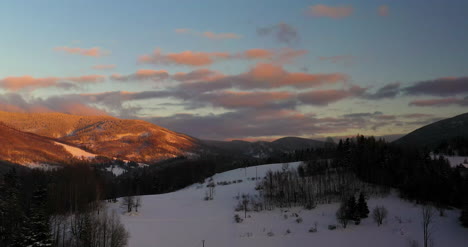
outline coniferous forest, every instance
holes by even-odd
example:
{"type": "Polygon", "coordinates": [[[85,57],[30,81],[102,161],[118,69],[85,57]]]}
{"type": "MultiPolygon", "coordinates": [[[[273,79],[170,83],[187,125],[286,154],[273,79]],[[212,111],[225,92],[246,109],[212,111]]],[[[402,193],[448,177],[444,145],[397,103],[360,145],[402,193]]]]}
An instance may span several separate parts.
{"type": "Polygon", "coordinates": [[[116,197],[163,193],[177,190],[194,183],[201,182],[218,172],[270,162],[290,162],[300,160],[305,161],[297,170],[286,167],[281,171],[268,173],[264,178],[259,178],[258,188],[263,196],[263,208],[301,206],[312,209],[316,204],[342,201],[355,196],[360,196],[357,203],[362,203],[362,195],[386,193],[392,188],[397,189],[402,198],[419,203],[430,203],[441,209],[462,208],[460,219],[462,225],[468,226],[468,170],[463,167],[450,167],[448,161],[441,156],[432,156],[429,150],[403,148],[372,137],[356,136],[358,137],[340,140],[338,144],[323,148],[299,150],[263,160],[253,159],[236,162],[232,156],[208,155],[197,158],[180,157],[160,163],[138,168],[135,164],[127,164],[135,167],[120,176],[115,176],[100,167],[115,165],[117,161],[101,158],[93,164],[79,162],[49,171],[14,168],[8,169],[0,178],[0,246],[27,246],[31,243],[41,243],[41,246],[121,246],[125,243],[126,233],[115,215],[106,212],[102,200],[112,202],[116,197]],[[71,228],[71,234],[64,232],[71,228]]]}

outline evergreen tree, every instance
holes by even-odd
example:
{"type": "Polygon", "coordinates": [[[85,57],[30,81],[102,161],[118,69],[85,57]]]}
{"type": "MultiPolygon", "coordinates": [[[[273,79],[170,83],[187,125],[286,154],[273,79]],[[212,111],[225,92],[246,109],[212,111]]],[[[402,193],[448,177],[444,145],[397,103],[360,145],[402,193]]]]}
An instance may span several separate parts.
{"type": "Polygon", "coordinates": [[[359,215],[360,218],[366,218],[368,217],[369,211],[368,206],[363,193],[361,192],[359,196],[357,207],[357,211],[359,215]]]}
{"type": "Polygon", "coordinates": [[[31,209],[29,213],[27,218],[29,222],[25,222],[24,226],[22,230],[23,238],[23,246],[37,247],[41,247],[52,246],[49,224],[49,218],[46,212],[46,208],[47,192],[44,188],[39,188],[33,193],[31,209]]]}
{"type": "Polygon", "coordinates": [[[351,196],[348,200],[346,204],[346,208],[345,212],[346,216],[349,220],[358,221],[360,221],[360,218],[358,213],[357,212],[357,208],[356,201],[354,196],[351,196]]]}
{"type": "Polygon", "coordinates": [[[15,169],[13,169],[4,175],[4,184],[0,186],[0,246],[22,246],[21,241],[21,228],[23,216],[22,207],[20,197],[20,185],[18,177],[15,169]]]}
{"type": "Polygon", "coordinates": [[[461,223],[464,227],[468,227],[468,202],[465,202],[464,207],[462,209],[461,214],[459,218],[461,222],[461,223]]]}

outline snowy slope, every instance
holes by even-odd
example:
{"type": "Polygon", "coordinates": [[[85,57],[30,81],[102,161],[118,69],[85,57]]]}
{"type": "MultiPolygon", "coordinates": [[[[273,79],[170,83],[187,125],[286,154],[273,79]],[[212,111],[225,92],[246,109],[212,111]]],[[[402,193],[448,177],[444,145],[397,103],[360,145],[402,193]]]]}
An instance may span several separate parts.
{"type": "Polygon", "coordinates": [[[468,157],[464,156],[446,156],[446,157],[449,161],[452,167],[455,167],[461,164],[466,167],[468,168],[468,157]]]}
{"type": "MultiPolygon", "coordinates": [[[[276,170],[281,169],[282,164],[273,164],[230,171],[213,176],[215,182],[231,181],[240,179],[244,182],[222,186],[216,186],[214,200],[210,201],[203,201],[206,190],[206,183],[202,186],[196,184],[182,190],[167,194],[146,196],[142,197],[142,206],[137,215],[122,215],[122,220],[130,234],[129,246],[139,247],[160,246],[201,246],[204,239],[206,247],[213,246],[219,247],[226,246],[317,246],[384,246],[409,246],[409,240],[417,240],[422,245],[421,213],[420,207],[401,200],[395,194],[384,198],[373,198],[368,201],[370,210],[376,205],[385,205],[389,212],[389,217],[383,226],[379,227],[369,218],[363,220],[359,226],[350,225],[345,229],[339,228],[333,231],[327,229],[328,224],[336,224],[335,214],[338,204],[319,205],[313,210],[308,211],[301,208],[291,208],[288,213],[283,213],[278,209],[272,211],[254,212],[247,213],[252,217],[246,219],[241,223],[234,223],[234,206],[238,203],[234,197],[243,193],[256,194],[255,188],[255,181],[247,180],[246,177],[255,177],[256,171],[261,178],[269,169],[276,170]],[[303,220],[300,224],[295,222],[295,217],[291,217],[291,213],[298,213],[303,220]],[[317,222],[318,226],[318,232],[314,233],[307,232],[317,222]],[[268,236],[267,232],[272,232],[275,236],[268,236]],[[288,219],[284,219],[284,214],[288,214],[288,219]],[[288,228],[291,233],[286,235],[288,228]],[[401,224],[396,217],[401,218],[401,224]]],[[[436,224],[434,230],[435,246],[468,246],[468,229],[461,228],[457,218],[459,214],[458,210],[447,211],[447,217],[436,217],[436,224]]],[[[110,206],[122,212],[117,203],[110,206]]],[[[291,163],[290,167],[295,167],[300,163],[291,163]]]]}
{"type": "Polygon", "coordinates": [[[96,155],[88,152],[79,148],[64,144],[63,143],[55,142],[55,144],[59,145],[64,147],[66,151],[72,155],[77,158],[87,158],[87,159],[96,157],[96,155]]]}

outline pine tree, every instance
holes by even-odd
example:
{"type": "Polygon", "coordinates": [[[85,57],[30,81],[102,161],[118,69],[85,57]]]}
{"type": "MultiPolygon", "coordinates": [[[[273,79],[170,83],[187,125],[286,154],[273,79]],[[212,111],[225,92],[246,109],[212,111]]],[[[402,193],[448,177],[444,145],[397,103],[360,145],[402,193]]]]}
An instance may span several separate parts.
{"type": "Polygon", "coordinates": [[[360,218],[367,218],[369,214],[369,211],[368,206],[363,193],[361,192],[359,196],[357,207],[357,210],[360,218]]]}
{"type": "Polygon", "coordinates": [[[348,200],[346,204],[346,217],[350,220],[351,220],[355,221],[359,219],[359,215],[356,214],[356,209],[357,209],[355,197],[353,196],[351,196],[348,200]]]}
{"type": "Polygon", "coordinates": [[[0,188],[0,246],[23,246],[21,243],[21,226],[23,222],[23,213],[20,201],[20,192],[19,194],[20,185],[18,177],[15,169],[13,169],[4,175],[4,184],[0,188]]]}
{"type": "Polygon", "coordinates": [[[461,223],[464,227],[468,227],[468,203],[467,201],[464,205],[464,207],[462,209],[461,214],[459,218],[461,222],[461,223]]]}
{"type": "Polygon", "coordinates": [[[28,221],[24,225],[22,229],[23,239],[22,246],[39,247],[43,247],[52,246],[51,236],[50,231],[49,224],[49,220],[48,216],[46,212],[46,205],[47,193],[44,188],[39,188],[33,193],[32,204],[31,209],[27,217],[28,221]]]}

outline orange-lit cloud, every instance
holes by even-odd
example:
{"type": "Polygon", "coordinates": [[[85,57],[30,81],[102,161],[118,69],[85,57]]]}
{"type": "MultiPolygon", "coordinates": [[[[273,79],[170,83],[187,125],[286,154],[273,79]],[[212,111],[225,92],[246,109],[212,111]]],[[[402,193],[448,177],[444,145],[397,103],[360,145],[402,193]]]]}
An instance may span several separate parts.
{"type": "Polygon", "coordinates": [[[76,83],[90,83],[101,82],[105,80],[105,76],[99,75],[88,75],[76,77],[62,77],[64,78],[57,77],[53,77],[35,78],[26,74],[25,76],[13,77],[15,76],[0,79],[0,87],[10,91],[17,91],[25,89],[30,89],[30,90],[39,88],[56,87],[64,89],[68,89],[77,87],[76,83]]]}
{"type": "Polygon", "coordinates": [[[216,60],[220,60],[229,58],[230,54],[226,52],[203,52],[185,51],[178,53],[171,53],[163,54],[160,49],[156,49],[152,54],[140,56],[138,60],[142,63],[157,64],[172,65],[177,64],[181,65],[198,66],[210,65],[216,60]]]}
{"type": "Polygon", "coordinates": [[[101,50],[102,49],[98,47],[88,48],[90,49],[75,47],[70,47],[65,46],[61,47],[55,47],[54,49],[55,51],[64,52],[70,54],[80,55],[85,56],[95,57],[99,57],[110,54],[108,53],[110,52],[101,50]]]}
{"type": "Polygon", "coordinates": [[[381,5],[383,6],[379,6],[378,10],[378,14],[381,16],[388,16],[389,14],[389,7],[386,5],[381,5]]]}
{"type": "Polygon", "coordinates": [[[347,75],[339,73],[323,74],[316,74],[296,72],[289,72],[285,70],[281,66],[270,64],[258,64],[247,73],[246,72],[246,76],[256,81],[265,83],[267,87],[278,87],[289,86],[299,88],[308,88],[315,87],[327,84],[334,84],[347,81],[349,78],[347,75]]]}
{"type": "Polygon", "coordinates": [[[21,95],[17,94],[8,94],[0,95],[0,110],[4,111],[13,112],[34,113],[57,112],[80,115],[108,115],[108,113],[100,109],[93,107],[89,105],[81,99],[74,97],[68,97],[54,96],[46,99],[36,98],[25,99],[21,95]]]}
{"type": "Polygon", "coordinates": [[[183,72],[178,72],[176,73],[171,77],[175,80],[183,82],[188,82],[205,81],[207,82],[223,78],[225,76],[220,72],[216,71],[207,69],[198,69],[187,73],[183,72]]]}
{"type": "Polygon", "coordinates": [[[159,70],[145,69],[141,69],[132,74],[126,75],[115,74],[111,75],[111,79],[116,80],[122,81],[139,80],[150,80],[155,81],[164,80],[168,78],[169,78],[169,73],[165,70],[159,70]]]}
{"type": "Polygon", "coordinates": [[[101,65],[96,65],[92,66],[93,69],[100,70],[107,70],[116,68],[116,65],[114,64],[99,64],[101,65]]]}
{"type": "Polygon", "coordinates": [[[298,50],[287,48],[283,48],[281,49],[251,49],[241,52],[236,53],[222,52],[208,52],[186,51],[175,53],[170,53],[164,54],[160,49],[156,49],[152,54],[142,55],[137,59],[141,63],[155,64],[174,65],[201,66],[212,65],[214,62],[232,59],[261,60],[267,60],[279,64],[290,63],[296,58],[307,54],[307,50],[298,50]]]}
{"type": "Polygon", "coordinates": [[[242,36],[238,34],[234,33],[217,33],[210,31],[201,32],[185,28],[178,28],[180,29],[175,29],[175,32],[181,34],[190,34],[198,36],[207,38],[213,40],[217,40],[234,39],[238,39],[242,38],[242,36]]]}
{"type": "Polygon", "coordinates": [[[321,4],[316,5],[312,6],[309,7],[307,12],[310,16],[317,17],[326,17],[335,19],[339,19],[347,17],[352,15],[354,11],[353,7],[347,6],[329,6],[321,4]]]}

